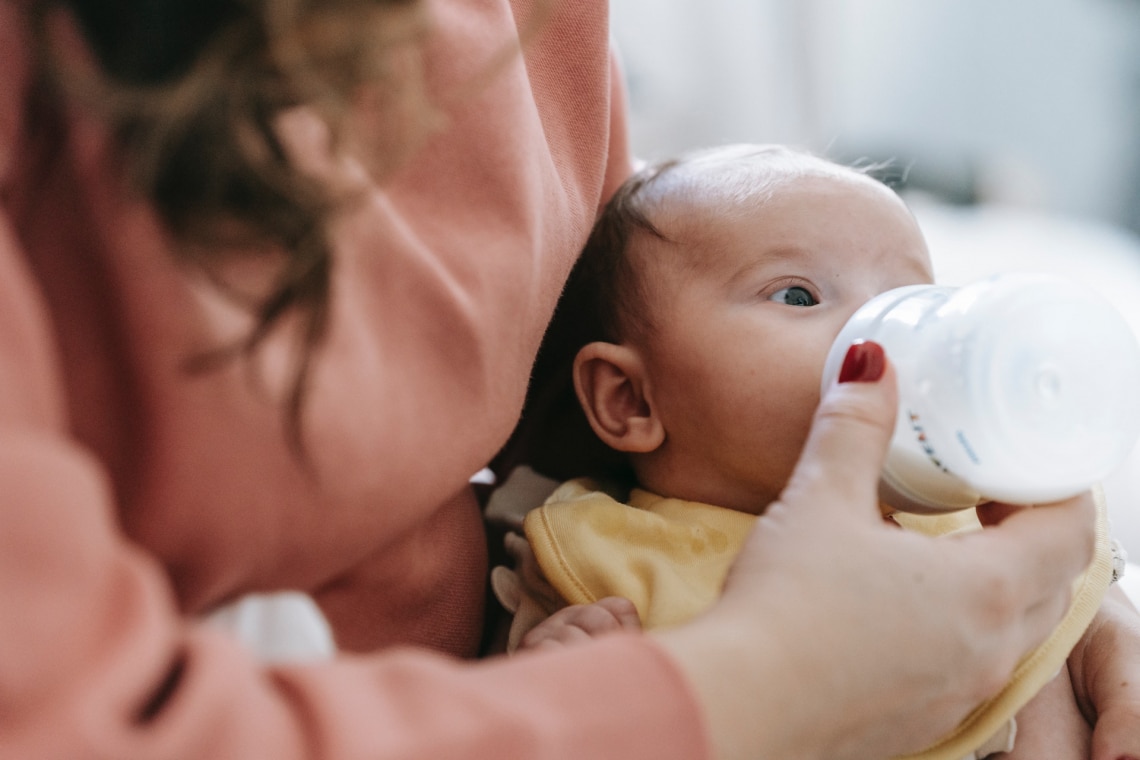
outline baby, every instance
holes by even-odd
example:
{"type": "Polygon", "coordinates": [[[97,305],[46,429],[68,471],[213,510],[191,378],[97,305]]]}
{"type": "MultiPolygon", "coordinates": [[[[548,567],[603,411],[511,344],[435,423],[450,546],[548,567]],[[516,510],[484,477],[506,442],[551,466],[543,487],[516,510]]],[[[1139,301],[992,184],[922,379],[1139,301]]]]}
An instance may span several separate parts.
{"type": "MultiPolygon", "coordinates": [[[[575,473],[596,478],[569,482],[525,518],[526,539],[510,537],[516,572],[497,567],[492,585],[515,615],[511,647],[547,646],[619,627],[670,625],[697,614],[712,602],[750,525],[783,490],[803,447],[816,406],[825,356],[840,328],[863,302],[893,287],[933,282],[930,258],[919,226],[897,194],[864,173],[780,146],[733,146],[707,150],[644,168],[627,181],[603,211],[571,279],[552,330],[570,331],[575,354],[568,376],[592,434],[619,457],[597,460],[575,473]]],[[[1075,701],[1064,660],[1108,585],[1103,551],[1076,590],[1076,602],[1054,636],[1035,654],[1036,672],[1018,672],[1001,698],[969,718],[958,733],[920,756],[926,758],[972,758],[1012,749],[1009,757],[1082,758],[1089,755],[1090,730],[1075,701]],[[1015,722],[1009,718],[1032,697],[1015,722]]],[[[908,527],[936,534],[962,529],[975,516],[970,511],[947,518],[896,518],[908,527]]],[[[881,361],[872,345],[853,355],[856,361],[881,361]]]]}

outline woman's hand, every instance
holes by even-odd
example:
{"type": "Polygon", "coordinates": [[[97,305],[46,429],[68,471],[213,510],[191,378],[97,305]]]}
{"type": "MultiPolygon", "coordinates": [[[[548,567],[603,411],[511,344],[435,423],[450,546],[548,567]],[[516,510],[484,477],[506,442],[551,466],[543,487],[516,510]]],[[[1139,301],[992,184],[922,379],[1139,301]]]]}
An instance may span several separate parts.
{"type": "Polygon", "coordinates": [[[1096,617],[1070,656],[1069,667],[1078,701],[1087,718],[1094,726],[1092,760],[1119,760],[1123,758],[1140,758],[1140,615],[1119,587],[1114,586],[1107,595],[1096,617]]]}
{"type": "Polygon", "coordinates": [[[946,540],[933,539],[884,525],[877,506],[877,483],[897,407],[894,373],[873,343],[848,354],[853,371],[823,399],[800,464],[780,499],[761,517],[729,577],[722,600],[694,623],[657,634],[687,675],[704,710],[717,757],[873,758],[918,751],[942,737],[1005,682],[1021,655],[1045,639],[1067,608],[1071,580],[1090,562],[1094,535],[1094,507],[1088,496],[1011,514],[994,528],[946,540]]]}

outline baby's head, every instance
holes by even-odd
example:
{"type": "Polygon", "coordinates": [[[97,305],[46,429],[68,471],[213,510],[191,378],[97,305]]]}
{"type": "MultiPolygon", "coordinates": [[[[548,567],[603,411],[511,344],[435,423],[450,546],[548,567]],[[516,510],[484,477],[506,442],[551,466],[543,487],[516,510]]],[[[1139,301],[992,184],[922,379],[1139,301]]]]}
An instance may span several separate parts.
{"type": "Polygon", "coordinates": [[[659,494],[759,513],[781,492],[801,451],[817,404],[824,359],[833,340],[849,316],[869,298],[897,286],[932,282],[931,267],[924,239],[910,212],[893,191],[861,172],[779,146],[733,146],[702,151],[642,170],[624,184],[602,214],[572,278],[573,295],[586,300],[593,336],[578,352],[572,369],[575,391],[594,433],[608,446],[627,455],[640,485],[659,494]]]}

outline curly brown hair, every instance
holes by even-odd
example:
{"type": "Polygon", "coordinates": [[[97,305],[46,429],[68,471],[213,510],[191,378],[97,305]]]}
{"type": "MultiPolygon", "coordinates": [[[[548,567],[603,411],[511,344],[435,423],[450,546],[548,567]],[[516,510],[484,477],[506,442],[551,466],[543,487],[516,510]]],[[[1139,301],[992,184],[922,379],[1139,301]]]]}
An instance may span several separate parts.
{"type": "MultiPolygon", "coordinates": [[[[174,239],[179,260],[203,272],[229,295],[240,297],[225,281],[224,264],[235,257],[270,251],[282,257],[272,286],[249,304],[255,325],[241,341],[188,359],[187,370],[198,373],[238,357],[249,357],[286,317],[296,318],[299,326],[292,383],[286,402],[290,444],[301,452],[301,413],[312,356],[327,327],[332,262],[327,222],[346,201],[292,165],[275,123],[280,114],[301,104],[315,111],[329,127],[334,147],[341,138],[347,114],[365,86],[384,103],[420,86],[418,54],[428,23],[420,0],[109,0],[97,3],[80,0],[42,0],[34,6],[33,17],[43,90],[58,98],[78,99],[104,118],[122,151],[123,165],[134,190],[153,203],[174,239]],[[61,7],[71,11],[94,51],[102,71],[76,70],[54,48],[47,20],[61,7]]],[[[401,136],[426,133],[437,116],[420,92],[417,110],[402,112],[401,136]]],[[[383,146],[398,155],[404,147],[388,142],[383,146]]],[[[387,168],[399,162],[388,155],[387,168]]]]}

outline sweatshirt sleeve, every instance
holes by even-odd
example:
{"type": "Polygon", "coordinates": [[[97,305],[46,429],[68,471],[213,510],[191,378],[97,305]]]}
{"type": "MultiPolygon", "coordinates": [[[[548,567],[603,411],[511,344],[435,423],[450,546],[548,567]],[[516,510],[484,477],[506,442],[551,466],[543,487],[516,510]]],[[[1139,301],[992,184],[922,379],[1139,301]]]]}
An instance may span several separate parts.
{"type": "Polygon", "coordinates": [[[601,200],[603,206],[618,188],[633,172],[634,160],[630,143],[629,120],[629,102],[625,74],[619,50],[611,45],[610,54],[610,137],[608,157],[601,200]]]}
{"type": "Polygon", "coordinates": [[[260,669],[248,654],[222,636],[178,618],[158,566],[117,536],[108,519],[106,483],[96,466],[80,452],[43,436],[5,434],[0,440],[0,523],[0,738],[0,758],[236,758],[582,758],[696,758],[705,755],[695,708],[674,668],[645,636],[617,636],[565,652],[470,664],[409,650],[341,659],[316,665],[260,669]]]}

